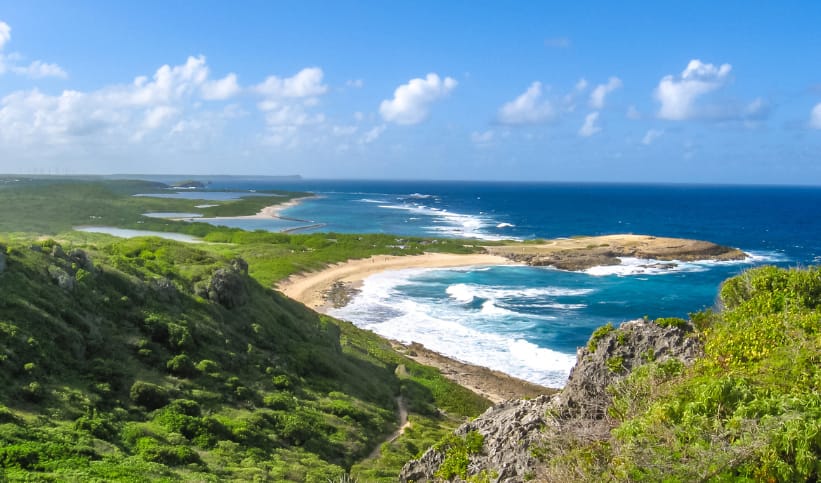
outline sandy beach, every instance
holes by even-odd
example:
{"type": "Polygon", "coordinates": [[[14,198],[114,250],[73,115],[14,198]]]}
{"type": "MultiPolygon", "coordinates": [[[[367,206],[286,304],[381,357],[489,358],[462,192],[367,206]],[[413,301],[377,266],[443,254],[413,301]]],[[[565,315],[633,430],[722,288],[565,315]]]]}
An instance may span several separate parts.
{"type": "Polygon", "coordinates": [[[174,220],[185,221],[220,220],[241,220],[278,218],[304,222],[309,223],[314,223],[309,220],[298,220],[281,216],[281,212],[286,209],[293,207],[306,200],[320,198],[320,196],[314,195],[294,198],[286,202],[264,207],[258,213],[251,215],[225,216],[221,217],[173,218],[174,220]]]}
{"type": "MultiPolygon", "coordinates": [[[[326,313],[331,306],[324,295],[336,284],[342,283],[354,287],[369,276],[387,270],[398,270],[412,268],[443,268],[473,266],[508,265],[514,263],[507,258],[495,255],[479,254],[460,255],[456,254],[429,253],[415,256],[378,256],[336,264],[317,272],[295,275],[280,283],[277,288],[288,296],[320,312],[326,313]]],[[[547,388],[483,367],[465,363],[440,354],[415,343],[407,346],[392,340],[395,349],[422,364],[436,367],[446,377],[495,403],[510,399],[554,393],[555,389],[547,388]]]]}
{"type": "Polygon", "coordinates": [[[352,260],[339,264],[332,265],[321,271],[294,275],[279,284],[277,288],[287,296],[321,312],[325,312],[330,306],[325,299],[324,295],[334,284],[339,282],[355,286],[369,276],[388,270],[397,270],[413,268],[443,268],[473,266],[507,265],[515,263],[502,256],[482,254],[467,254],[427,253],[422,255],[404,256],[388,256],[384,255],[374,256],[366,259],[352,260]]]}

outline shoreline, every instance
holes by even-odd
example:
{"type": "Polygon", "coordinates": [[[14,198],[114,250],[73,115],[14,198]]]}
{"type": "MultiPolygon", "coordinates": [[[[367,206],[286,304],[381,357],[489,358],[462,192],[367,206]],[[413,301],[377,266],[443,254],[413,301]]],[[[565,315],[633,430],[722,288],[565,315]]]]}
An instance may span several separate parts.
{"type": "Polygon", "coordinates": [[[316,226],[325,226],[321,223],[317,223],[314,221],[282,216],[280,212],[298,205],[306,200],[322,198],[318,195],[312,195],[294,198],[285,202],[264,207],[258,212],[252,215],[223,216],[213,217],[200,217],[190,218],[184,217],[171,219],[175,221],[188,221],[221,220],[241,220],[278,219],[286,221],[291,221],[302,222],[312,224],[306,227],[296,227],[288,229],[290,231],[296,231],[301,229],[312,228],[316,226]]]}
{"type": "MultiPolygon", "coordinates": [[[[344,293],[341,305],[347,304],[347,297],[355,292],[365,278],[384,271],[417,268],[449,268],[475,266],[520,265],[508,258],[485,254],[455,254],[427,253],[422,255],[398,256],[374,256],[366,259],[352,260],[330,266],[320,271],[294,275],[280,282],[275,288],[287,296],[321,313],[327,314],[334,306],[335,301],[328,295],[341,287],[344,293]]],[[[443,376],[496,404],[506,400],[534,397],[539,395],[556,393],[558,389],[541,386],[483,366],[467,363],[434,351],[418,343],[403,344],[395,340],[388,339],[394,350],[419,363],[438,369],[443,376]]]]}
{"type": "Polygon", "coordinates": [[[336,284],[343,284],[354,288],[369,276],[389,270],[399,270],[415,268],[449,268],[475,266],[520,265],[504,256],[485,254],[426,253],[421,255],[398,256],[392,255],[376,255],[368,258],[351,260],[329,266],[320,271],[296,274],[278,283],[276,288],[287,296],[317,311],[325,313],[332,307],[325,295],[336,284]]]}

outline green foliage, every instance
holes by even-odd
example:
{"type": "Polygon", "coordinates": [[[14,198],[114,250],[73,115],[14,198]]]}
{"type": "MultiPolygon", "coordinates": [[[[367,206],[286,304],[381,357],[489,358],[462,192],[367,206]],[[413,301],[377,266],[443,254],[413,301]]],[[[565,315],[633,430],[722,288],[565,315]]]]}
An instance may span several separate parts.
{"type": "Polygon", "coordinates": [[[658,318],[653,321],[661,327],[670,328],[670,327],[682,329],[687,326],[687,321],[683,319],[675,317],[669,317],[665,318],[658,318]]]}
{"type": "Polygon", "coordinates": [[[443,451],[445,455],[444,459],[436,473],[436,477],[448,480],[458,477],[463,479],[467,478],[467,469],[470,456],[481,452],[484,442],[484,436],[475,431],[471,431],[460,437],[452,434],[447,437],[435,445],[434,448],[439,451],[443,451]]]}
{"type": "Polygon", "coordinates": [[[155,384],[142,381],[137,381],[131,386],[130,393],[130,399],[137,404],[145,407],[150,410],[157,409],[166,405],[169,401],[168,392],[163,388],[155,384]]]}
{"type": "Polygon", "coordinates": [[[591,335],[588,345],[588,352],[595,352],[597,348],[599,341],[609,334],[615,330],[615,328],[612,323],[608,322],[606,325],[598,327],[591,335]]]}
{"type": "MultiPolygon", "coordinates": [[[[240,274],[248,296],[244,304],[229,309],[198,294],[218,269],[230,269],[232,259],[248,246],[194,246],[153,238],[118,240],[102,239],[83,247],[94,265],[76,269],[62,254],[78,247],[63,240],[49,242],[53,251],[31,250],[30,243],[12,244],[7,267],[0,278],[0,354],[0,408],[0,459],[7,477],[18,480],[116,481],[169,480],[218,481],[223,480],[326,481],[344,474],[396,429],[396,396],[402,393],[419,428],[410,429],[366,469],[384,481],[394,481],[402,465],[468,417],[476,416],[490,403],[445,379],[438,371],[421,366],[395,352],[387,341],[349,324],[319,315],[240,274]],[[80,270],[87,270],[73,290],[60,288],[47,272],[52,265],[75,279],[80,270]],[[399,364],[409,369],[401,378],[394,370],[399,364]]],[[[275,250],[265,245],[258,257],[275,250]]]]}
{"type": "Polygon", "coordinates": [[[751,270],[725,282],[719,292],[723,311],[691,315],[706,353],[691,369],[674,360],[645,364],[608,389],[613,397],[608,413],[617,423],[606,446],[592,443],[581,444],[566,455],[565,462],[588,460],[591,464],[573,467],[587,480],[608,479],[642,481],[814,481],[821,477],[821,356],[821,275],[820,269],[790,270],[763,267],[751,270]]]}

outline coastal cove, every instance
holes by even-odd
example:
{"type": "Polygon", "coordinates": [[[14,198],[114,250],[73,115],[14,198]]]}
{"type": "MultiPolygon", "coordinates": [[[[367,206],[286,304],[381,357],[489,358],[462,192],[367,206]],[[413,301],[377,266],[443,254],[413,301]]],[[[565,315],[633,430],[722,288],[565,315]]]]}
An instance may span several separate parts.
{"type": "MultiPolygon", "coordinates": [[[[634,235],[613,235],[604,237],[584,237],[547,241],[540,245],[513,244],[485,247],[492,255],[429,254],[403,257],[374,257],[339,264],[317,272],[294,275],[277,286],[283,293],[321,312],[351,321],[362,327],[407,344],[422,343],[429,349],[470,364],[485,366],[543,386],[561,387],[575,359],[576,348],[584,344],[589,333],[582,329],[591,311],[589,305],[607,314],[628,313],[615,304],[615,311],[608,308],[613,302],[605,287],[613,283],[594,275],[598,267],[587,267],[593,274],[527,266],[521,258],[522,249],[532,256],[545,257],[569,251],[581,256],[598,254],[605,244],[619,252],[635,255],[637,247],[668,260],[643,260],[640,264],[608,265],[611,270],[626,269],[643,273],[670,274],[683,267],[706,267],[713,263],[748,264],[753,260],[738,250],[705,242],[634,235]],[[556,276],[588,279],[583,286],[540,285],[536,283],[556,276]],[[595,306],[591,299],[601,299],[604,308],[595,306]],[[669,262],[684,257],[688,262],[669,262]],[[519,331],[510,331],[518,323],[519,331]]],[[[616,277],[622,282],[636,282],[630,278],[616,277]]],[[[528,263],[541,264],[540,259],[529,259],[528,263]]]]}

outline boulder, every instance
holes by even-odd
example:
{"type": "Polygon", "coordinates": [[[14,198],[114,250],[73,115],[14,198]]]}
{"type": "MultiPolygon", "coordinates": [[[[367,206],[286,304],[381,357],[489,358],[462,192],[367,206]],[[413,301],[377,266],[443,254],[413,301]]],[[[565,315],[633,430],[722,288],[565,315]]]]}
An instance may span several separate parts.
{"type": "Polygon", "coordinates": [[[228,308],[232,308],[240,306],[246,303],[249,297],[247,291],[246,282],[248,267],[247,262],[239,258],[231,261],[228,267],[219,269],[215,271],[207,287],[207,295],[209,299],[228,308]]]}

